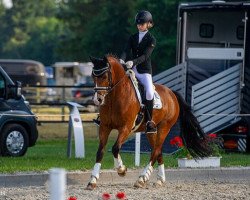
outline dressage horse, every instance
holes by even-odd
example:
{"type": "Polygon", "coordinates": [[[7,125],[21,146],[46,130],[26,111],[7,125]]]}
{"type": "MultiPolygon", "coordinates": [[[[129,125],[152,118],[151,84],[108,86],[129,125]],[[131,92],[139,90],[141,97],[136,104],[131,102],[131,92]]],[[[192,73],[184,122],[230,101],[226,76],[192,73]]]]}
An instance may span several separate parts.
{"type": "MultiPolygon", "coordinates": [[[[136,130],[134,130],[135,122],[137,116],[140,111],[140,104],[131,81],[123,67],[115,57],[111,55],[106,55],[103,59],[91,57],[91,60],[94,66],[92,74],[95,84],[94,102],[100,106],[99,146],[96,156],[96,162],[93,168],[91,177],[86,189],[91,190],[95,188],[98,180],[101,167],[101,162],[104,155],[104,150],[108,140],[108,137],[112,129],[118,129],[118,134],[117,139],[112,149],[114,160],[114,165],[117,170],[119,176],[125,176],[127,169],[123,163],[119,151],[122,145],[133,132],[141,132],[145,131],[145,122],[143,121],[136,130]]],[[[144,187],[149,179],[156,161],[158,162],[157,180],[156,184],[161,185],[165,182],[165,174],[162,150],[162,146],[171,128],[176,122],[180,114],[181,128],[182,132],[181,135],[187,148],[193,157],[202,157],[210,155],[211,153],[206,137],[197,120],[184,100],[179,94],[162,85],[155,84],[155,88],[161,98],[162,104],[162,108],[157,110],[153,110],[153,114],[152,119],[155,123],[157,127],[157,133],[146,135],[152,149],[151,156],[148,164],[140,175],[134,186],[137,187],[144,187]]]]}

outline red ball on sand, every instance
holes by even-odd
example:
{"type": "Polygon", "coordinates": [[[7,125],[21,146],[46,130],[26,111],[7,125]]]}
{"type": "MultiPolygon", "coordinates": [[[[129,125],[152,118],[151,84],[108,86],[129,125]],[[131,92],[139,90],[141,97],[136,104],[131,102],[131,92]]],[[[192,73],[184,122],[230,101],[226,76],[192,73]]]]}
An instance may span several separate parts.
{"type": "Polygon", "coordinates": [[[124,192],[118,192],[116,195],[117,200],[118,199],[125,200],[126,198],[126,196],[124,192]]]}
{"type": "Polygon", "coordinates": [[[77,200],[77,197],[73,196],[71,196],[67,199],[70,200],[77,200]]]}
{"type": "Polygon", "coordinates": [[[112,196],[108,193],[103,193],[102,198],[102,200],[109,200],[111,197],[112,196]]]}

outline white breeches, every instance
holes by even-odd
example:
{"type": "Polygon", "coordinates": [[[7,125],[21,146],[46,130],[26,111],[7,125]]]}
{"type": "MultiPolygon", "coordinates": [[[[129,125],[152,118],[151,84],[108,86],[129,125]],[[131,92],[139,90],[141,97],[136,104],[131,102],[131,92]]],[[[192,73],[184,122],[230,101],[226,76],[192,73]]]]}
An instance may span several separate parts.
{"type": "Polygon", "coordinates": [[[144,87],[146,91],[146,99],[148,100],[152,100],[154,96],[154,88],[151,74],[145,73],[142,74],[137,71],[136,67],[132,67],[134,68],[132,69],[134,72],[136,77],[141,83],[144,87]]]}

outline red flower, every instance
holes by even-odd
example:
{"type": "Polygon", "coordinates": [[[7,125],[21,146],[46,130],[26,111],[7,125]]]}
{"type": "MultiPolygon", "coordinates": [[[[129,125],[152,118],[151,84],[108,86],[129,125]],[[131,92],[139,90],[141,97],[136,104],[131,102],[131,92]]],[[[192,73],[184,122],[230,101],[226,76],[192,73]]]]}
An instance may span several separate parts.
{"type": "Polygon", "coordinates": [[[209,133],[211,134],[208,134],[209,138],[213,138],[211,139],[217,138],[217,135],[213,133],[209,133]]]}
{"type": "Polygon", "coordinates": [[[181,147],[185,146],[184,145],[181,137],[177,136],[175,137],[174,138],[170,140],[170,144],[173,145],[175,145],[181,148],[181,147]]]}
{"type": "Polygon", "coordinates": [[[125,200],[126,198],[126,197],[125,193],[121,192],[119,192],[116,194],[116,198],[119,199],[125,200]]]}
{"type": "Polygon", "coordinates": [[[112,196],[108,193],[103,193],[102,198],[104,200],[109,200],[111,197],[112,196]]]}
{"type": "Polygon", "coordinates": [[[77,197],[73,196],[71,196],[67,199],[70,200],[77,200],[77,197]]]}

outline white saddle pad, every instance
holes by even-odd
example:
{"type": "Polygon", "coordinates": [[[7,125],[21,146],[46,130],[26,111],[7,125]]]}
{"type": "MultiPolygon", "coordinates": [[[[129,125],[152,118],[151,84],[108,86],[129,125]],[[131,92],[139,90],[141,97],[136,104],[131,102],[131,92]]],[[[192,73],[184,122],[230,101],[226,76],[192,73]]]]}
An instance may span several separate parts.
{"type": "MultiPolygon", "coordinates": [[[[140,104],[141,106],[142,104],[142,100],[140,92],[139,92],[137,79],[136,79],[133,71],[131,70],[127,70],[127,74],[128,74],[132,82],[136,92],[138,100],[139,100],[140,104]]],[[[154,96],[154,104],[153,108],[156,109],[161,109],[162,107],[162,102],[160,96],[156,90],[155,89],[154,96]]]]}

